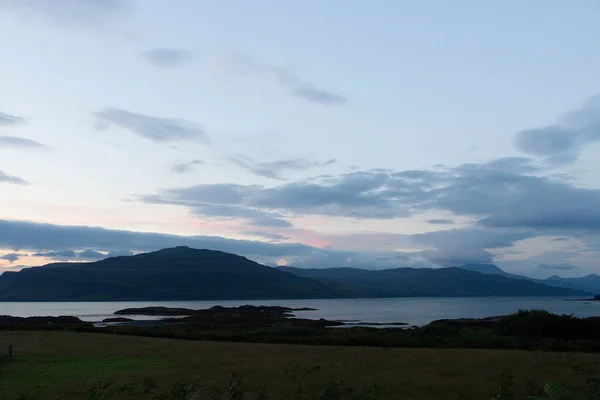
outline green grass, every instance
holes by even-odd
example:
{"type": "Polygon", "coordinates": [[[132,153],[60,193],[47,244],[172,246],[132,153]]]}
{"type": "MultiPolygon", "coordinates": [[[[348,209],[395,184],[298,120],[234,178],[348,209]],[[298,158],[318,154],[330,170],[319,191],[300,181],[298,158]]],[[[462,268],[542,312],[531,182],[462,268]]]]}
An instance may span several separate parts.
{"type": "Polygon", "coordinates": [[[152,377],[161,389],[168,389],[178,381],[199,381],[205,384],[226,387],[232,373],[239,373],[246,385],[253,390],[265,384],[273,394],[286,392],[285,370],[297,364],[307,367],[319,365],[320,369],[306,378],[306,393],[317,396],[332,382],[339,380],[357,388],[373,383],[400,399],[489,399],[498,391],[498,378],[506,368],[517,376],[517,391],[524,392],[527,380],[541,387],[550,380],[569,385],[584,384],[573,368],[580,365],[594,365],[596,375],[600,370],[593,363],[600,359],[598,354],[468,349],[402,349],[367,347],[349,347],[210,342],[59,331],[0,332],[0,343],[12,343],[15,347],[15,361],[0,372],[0,400],[13,400],[26,393],[33,399],[88,399],[88,389],[101,381],[111,380],[117,383],[139,382],[152,377]]]}
{"type": "Polygon", "coordinates": [[[10,387],[11,392],[17,392],[24,393],[32,390],[37,391],[64,383],[68,385],[82,381],[94,380],[135,371],[140,371],[165,366],[165,360],[158,357],[139,357],[125,356],[97,357],[87,356],[81,357],[73,356],[65,357],[45,355],[25,355],[16,358],[10,369],[6,366],[1,383],[3,387],[10,387]]]}
{"type": "Polygon", "coordinates": [[[17,356],[12,364],[5,366],[0,379],[0,393],[7,393],[13,396],[24,394],[44,398],[48,396],[55,398],[57,393],[56,388],[62,388],[64,395],[78,395],[78,389],[71,393],[70,388],[80,386],[81,382],[89,383],[100,380],[111,379],[147,371],[161,367],[168,367],[168,364],[164,358],[152,356],[69,356],[25,354],[17,356]]]}

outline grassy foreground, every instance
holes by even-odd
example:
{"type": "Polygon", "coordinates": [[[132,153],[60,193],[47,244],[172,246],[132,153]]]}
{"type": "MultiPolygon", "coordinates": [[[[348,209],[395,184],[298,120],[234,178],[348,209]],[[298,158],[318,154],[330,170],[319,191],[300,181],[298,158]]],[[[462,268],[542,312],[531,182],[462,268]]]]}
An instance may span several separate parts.
{"type": "Polygon", "coordinates": [[[577,366],[592,365],[600,359],[597,354],[465,349],[396,349],[388,348],[307,346],[294,345],[204,342],[62,331],[0,331],[0,346],[13,343],[15,350],[15,361],[0,371],[0,400],[13,400],[24,394],[26,399],[89,399],[88,389],[104,379],[119,383],[140,382],[146,378],[153,378],[160,388],[171,387],[177,381],[197,381],[226,388],[232,373],[239,373],[247,387],[256,388],[265,384],[274,399],[286,390],[285,370],[299,364],[305,367],[319,365],[320,369],[306,377],[305,389],[308,396],[317,396],[329,382],[341,380],[356,388],[372,382],[397,399],[489,399],[498,392],[498,378],[504,370],[510,370],[517,378],[516,386],[519,392],[524,392],[527,385],[535,384],[541,387],[548,381],[577,385],[585,383],[575,370],[577,366]]]}

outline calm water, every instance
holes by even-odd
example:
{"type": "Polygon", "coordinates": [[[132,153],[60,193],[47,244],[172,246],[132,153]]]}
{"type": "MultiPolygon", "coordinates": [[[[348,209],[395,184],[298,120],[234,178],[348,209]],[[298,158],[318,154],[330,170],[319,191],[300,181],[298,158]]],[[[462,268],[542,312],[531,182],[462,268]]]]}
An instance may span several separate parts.
{"type": "MultiPolygon", "coordinates": [[[[87,321],[96,322],[111,316],[116,311],[124,308],[154,306],[181,307],[197,309],[208,308],[215,305],[236,306],[247,304],[258,305],[279,305],[297,308],[302,307],[315,308],[319,311],[307,311],[299,312],[295,315],[307,318],[323,318],[333,320],[357,321],[371,323],[405,322],[411,324],[419,325],[443,318],[477,318],[511,313],[523,309],[544,309],[554,313],[571,314],[582,317],[593,316],[600,316],[600,302],[565,301],[565,298],[533,298],[529,297],[521,298],[485,297],[487,298],[408,298],[386,299],[284,300],[246,301],[219,301],[135,302],[16,302],[0,303],[0,315],[27,316],[48,316],[67,315],[76,316],[87,321]]],[[[131,318],[150,319],[140,316],[131,318]]]]}

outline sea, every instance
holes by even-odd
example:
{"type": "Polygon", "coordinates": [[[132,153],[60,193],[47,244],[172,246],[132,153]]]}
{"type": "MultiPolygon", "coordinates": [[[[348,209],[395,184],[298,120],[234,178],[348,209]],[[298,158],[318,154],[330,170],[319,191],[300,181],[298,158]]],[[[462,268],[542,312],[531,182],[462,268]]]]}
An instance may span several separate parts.
{"type": "MultiPolygon", "coordinates": [[[[75,316],[90,322],[99,322],[112,316],[115,311],[127,308],[155,306],[178,307],[196,309],[205,309],[217,305],[232,307],[243,305],[275,305],[296,308],[309,307],[317,311],[297,311],[294,316],[305,318],[316,319],[322,318],[332,320],[367,324],[372,323],[407,323],[411,325],[423,325],[438,319],[467,318],[480,318],[508,314],[523,309],[540,309],[559,314],[568,314],[580,317],[600,316],[600,301],[574,301],[570,299],[558,297],[463,297],[460,298],[391,298],[379,299],[375,298],[365,299],[284,300],[196,301],[111,302],[0,302],[0,315],[8,315],[25,317],[34,316],[57,316],[64,315],[75,316]]],[[[134,319],[152,319],[145,316],[129,316],[134,319]]]]}

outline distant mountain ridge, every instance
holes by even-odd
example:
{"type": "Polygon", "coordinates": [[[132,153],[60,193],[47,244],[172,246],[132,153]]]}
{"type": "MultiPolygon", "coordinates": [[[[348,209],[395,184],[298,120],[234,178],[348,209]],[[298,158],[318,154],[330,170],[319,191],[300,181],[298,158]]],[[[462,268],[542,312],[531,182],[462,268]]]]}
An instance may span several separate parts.
{"type": "Polygon", "coordinates": [[[489,264],[469,263],[471,264],[466,264],[459,267],[458,268],[480,273],[485,274],[490,274],[503,276],[508,277],[512,277],[525,278],[520,276],[511,274],[508,273],[493,264],[489,264]]]}
{"type": "Polygon", "coordinates": [[[467,264],[459,267],[459,268],[477,272],[484,274],[490,274],[497,275],[519,279],[523,279],[555,287],[575,289],[583,291],[592,294],[600,294],[600,275],[592,274],[583,277],[573,278],[565,278],[554,275],[545,279],[537,279],[505,272],[494,264],[467,264]]]}
{"type": "Polygon", "coordinates": [[[600,293],[600,276],[594,274],[590,274],[584,277],[572,278],[564,278],[554,275],[550,277],[543,280],[542,282],[553,286],[567,288],[579,289],[596,295],[600,293]]]}
{"type": "Polygon", "coordinates": [[[305,269],[289,267],[278,268],[301,277],[311,278],[336,288],[340,291],[348,290],[370,292],[375,297],[435,297],[498,296],[548,296],[561,295],[565,296],[583,294],[581,290],[555,287],[527,280],[507,277],[494,274],[487,274],[454,267],[434,269],[422,268],[403,268],[379,270],[366,270],[349,268],[305,269]]]}
{"type": "Polygon", "coordinates": [[[347,268],[318,269],[300,269],[288,267],[271,268],[237,255],[216,251],[178,247],[132,256],[122,256],[89,263],[57,263],[15,271],[8,271],[0,275],[0,301],[99,301],[236,300],[385,297],[516,296],[566,296],[584,294],[579,289],[561,288],[521,279],[470,271],[458,268],[424,269],[402,268],[376,271],[347,268]]]}
{"type": "Polygon", "coordinates": [[[45,266],[25,269],[18,272],[6,272],[0,276],[0,301],[88,301],[181,300],[248,299],[319,298],[330,296],[330,288],[313,280],[300,277],[259,264],[244,257],[218,251],[192,249],[187,247],[177,247],[139,255],[116,257],[90,263],[56,263],[45,266]]]}

